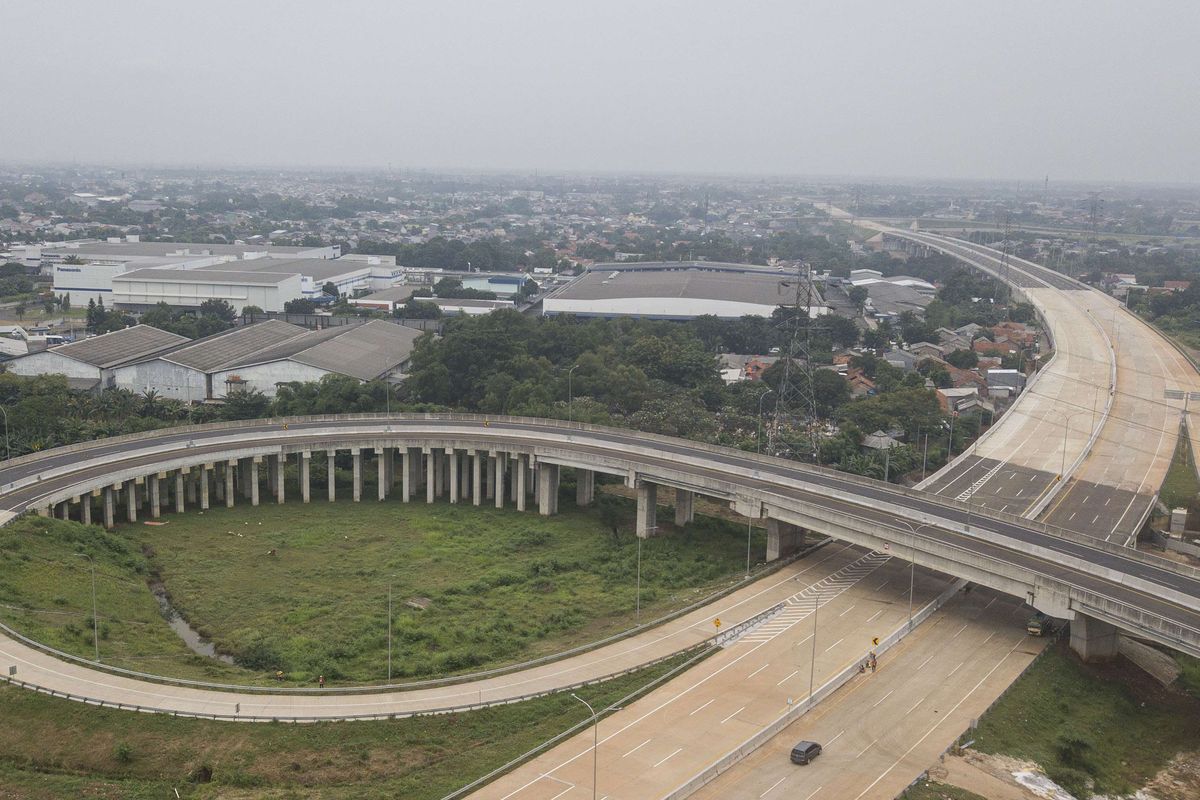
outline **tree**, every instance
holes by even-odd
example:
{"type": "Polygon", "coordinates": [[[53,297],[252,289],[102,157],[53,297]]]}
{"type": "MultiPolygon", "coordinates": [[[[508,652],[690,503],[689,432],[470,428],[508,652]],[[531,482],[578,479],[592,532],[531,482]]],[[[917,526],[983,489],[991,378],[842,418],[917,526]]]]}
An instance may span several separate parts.
{"type": "Polygon", "coordinates": [[[24,316],[27,311],[27,303],[23,300],[17,303],[14,307],[14,311],[16,314],[19,320],[23,320],[24,316]]]}
{"type": "Polygon", "coordinates": [[[335,298],[341,295],[335,283],[328,281],[323,285],[322,290],[324,294],[335,298]]]}
{"type": "Polygon", "coordinates": [[[255,389],[235,389],[226,395],[222,416],[229,420],[258,419],[265,415],[270,401],[263,393],[255,389]]]}
{"type": "Polygon", "coordinates": [[[830,314],[822,318],[821,324],[827,329],[830,338],[835,346],[846,348],[854,347],[859,341],[859,330],[856,324],[851,320],[834,314],[830,314]]]}
{"type": "Polygon", "coordinates": [[[199,307],[199,312],[201,316],[208,316],[230,324],[234,322],[237,316],[235,308],[226,300],[218,298],[211,298],[201,303],[199,307]]]}
{"type": "Polygon", "coordinates": [[[286,302],[284,306],[284,312],[291,314],[311,314],[315,312],[317,307],[315,301],[305,298],[298,298],[286,302]]]}
{"type": "Polygon", "coordinates": [[[979,355],[974,350],[964,350],[960,349],[950,352],[944,359],[953,366],[960,369],[972,369],[979,365],[979,355]]]}
{"type": "Polygon", "coordinates": [[[847,290],[847,294],[850,300],[861,313],[864,307],[869,294],[867,288],[863,286],[852,286],[847,290]]]}

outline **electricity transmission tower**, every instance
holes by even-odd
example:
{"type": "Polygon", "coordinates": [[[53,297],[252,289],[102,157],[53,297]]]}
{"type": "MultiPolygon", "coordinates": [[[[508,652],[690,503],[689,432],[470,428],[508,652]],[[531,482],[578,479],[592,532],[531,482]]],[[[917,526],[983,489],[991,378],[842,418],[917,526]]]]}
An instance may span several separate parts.
{"type": "Polygon", "coordinates": [[[814,326],[809,311],[816,304],[810,265],[802,262],[797,264],[795,277],[780,280],[779,293],[790,291],[792,303],[780,305],[785,310],[780,321],[787,335],[781,379],[778,387],[773,420],[768,432],[767,452],[772,455],[818,463],[820,438],[816,396],[814,388],[813,341],[814,326]]]}
{"type": "Polygon", "coordinates": [[[1100,198],[1100,191],[1092,191],[1088,192],[1089,200],[1089,207],[1090,225],[1093,243],[1098,239],[1098,228],[1100,209],[1103,202],[1100,198]]]}

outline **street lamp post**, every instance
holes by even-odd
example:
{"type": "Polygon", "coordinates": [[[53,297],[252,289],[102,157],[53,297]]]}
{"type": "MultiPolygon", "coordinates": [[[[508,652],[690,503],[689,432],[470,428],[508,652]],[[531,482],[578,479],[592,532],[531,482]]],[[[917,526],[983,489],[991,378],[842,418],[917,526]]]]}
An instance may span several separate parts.
{"type": "Polygon", "coordinates": [[[579,701],[587,707],[592,716],[594,732],[593,759],[593,800],[595,800],[597,793],[598,759],[598,717],[595,711],[589,703],[572,692],[570,696],[579,701]]]}
{"type": "Polygon", "coordinates": [[[92,597],[93,603],[93,630],[95,654],[95,661],[100,662],[99,649],[98,622],[97,609],[96,577],[95,572],[95,560],[90,554],[84,553],[75,553],[79,557],[87,558],[90,562],[91,568],[92,597]]]}
{"type": "Polygon", "coordinates": [[[568,405],[569,421],[573,421],[573,396],[572,375],[573,371],[579,366],[576,362],[568,371],[568,396],[569,394],[568,405]]]}
{"type": "Polygon", "coordinates": [[[820,591],[818,588],[813,614],[814,620],[810,661],[810,689],[808,702],[811,707],[814,690],[815,664],[815,652],[817,644],[817,618],[820,602],[820,591]]]}
{"type": "Polygon", "coordinates": [[[392,583],[389,579],[388,592],[388,629],[387,633],[388,649],[388,680],[391,681],[392,677],[392,632],[393,622],[392,583]]]}
{"type": "Polygon", "coordinates": [[[1065,462],[1070,426],[1070,421],[1080,414],[1093,413],[1094,415],[1094,410],[1085,409],[1070,413],[1058,412],[1063,420],[1064,427],[1063,438],[1063,444],[1059,476],[1059,480],[1065,479],[1065,462]]]}
{"type": "Polygon", "coordinates": [[[911,632],[913,623],[913,599],[915,584],[915,538],[917,531],[930,526],[932,523],[924,523],[914,526],[906,520],[897,519],[896,522],[903,525],[909,530],[911,535],[910,542],[910,589],[908,607],[908,631],[911,632]]]}
{"type": "Polygon", "coordinates": [[[750,576],[751,568],[751,539],[753,524],[753,518],[748,516],[747,542],[746,559],[746,572],[745,576],[748,580],[750,576]]]}
{"type": "MultiPolygon", "coordinates": [[[[640,596],[642,552],[642,547],[643,537],[637,536],[638,545],[637,556],[636,600],[635,621],[636,625],[640,625],[640,596]]],[[[652,535],[656,531],[658,526],[648,528],[647,535],[652,535]]]]}
{"type": "Polygon", "coordinates": [[[762,449],[762,428],[763,406],[763,402],[766,396],[773,393],[774,389],[768,389],[760,395],[758,413],[758,424],[756,438],[756,452],[761,453],[762,449]]]}

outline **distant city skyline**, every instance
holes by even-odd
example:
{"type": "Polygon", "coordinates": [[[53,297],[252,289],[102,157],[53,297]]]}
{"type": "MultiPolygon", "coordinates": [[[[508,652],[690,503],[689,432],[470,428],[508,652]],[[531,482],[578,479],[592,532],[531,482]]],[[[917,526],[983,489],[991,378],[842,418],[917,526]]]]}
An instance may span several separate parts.
{"type": "Polygon", "coordinates": [[[10,3],[0,13],[9,36],[0,57],[9,120],[0,143],[0,158],[6,161],[160,166],[405,169],[893,178],[1135,183],[1200,183],[1200,112],[1195,108],[1193,40],[1200,31],[1200,6],[1163,3],[1016,3],[997,8],[920,1],[815,7],[774,1],[735,7],[710,2],[608,3],[596,7],[544,2],[378,4],[309,2],[165,6],[129,0],[101,5],[10,3]]]}

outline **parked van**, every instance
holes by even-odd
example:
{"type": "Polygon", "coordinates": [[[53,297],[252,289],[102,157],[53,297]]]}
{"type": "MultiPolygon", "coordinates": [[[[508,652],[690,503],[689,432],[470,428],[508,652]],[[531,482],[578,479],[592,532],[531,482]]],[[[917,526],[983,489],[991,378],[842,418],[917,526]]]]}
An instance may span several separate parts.
{"type": "Polygon", "coordinates": [[[810,741],[801,741],[792,749],[790,758],[793,763],[799,765],[807,765],[823,752],[820,744],[810,741]]]}

